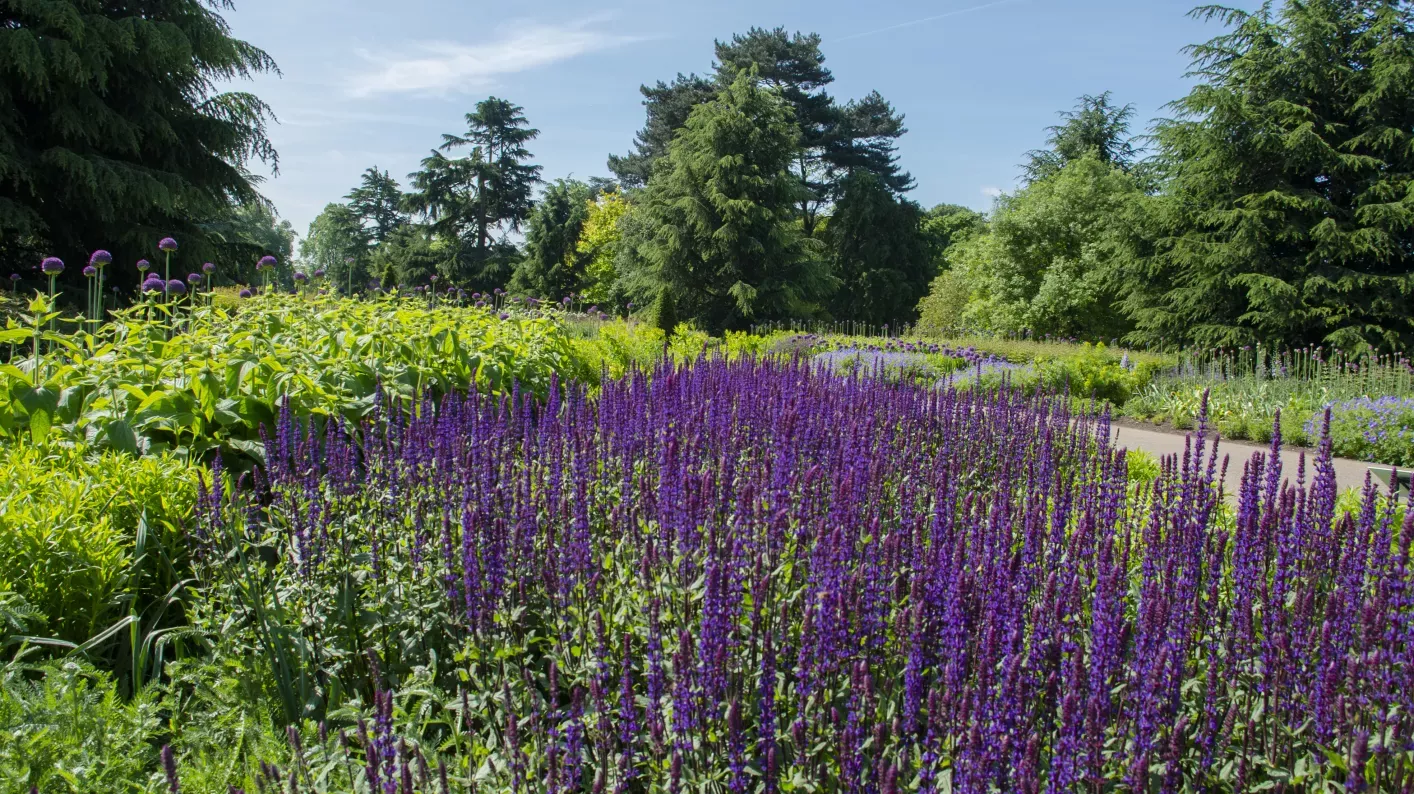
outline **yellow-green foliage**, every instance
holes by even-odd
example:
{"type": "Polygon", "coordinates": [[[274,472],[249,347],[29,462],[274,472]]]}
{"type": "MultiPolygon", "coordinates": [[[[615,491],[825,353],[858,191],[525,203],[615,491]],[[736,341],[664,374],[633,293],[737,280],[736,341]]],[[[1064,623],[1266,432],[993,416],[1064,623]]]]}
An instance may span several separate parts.
{"type": "Polygon", "coordinates": [[[628,200],[616,190],[603,194],[589,202],[589,211],[576,242],[576,252],[591,256],[585,267],[585,279],[584,298],[590,302],[607,303],[614,298],[613,287],[618,277],[614,263],[622,233],[619,227],[619,220],[631,210],[628,200]]]}
{"type": "Polygon", "coordinates": [[[235,314],[211,307],[177,308],[175,320],[168,317],[166,306],[141,305],[124,313],[95,337],[81,331],[48,341],[36,378],[31,359],[0,367],[0,437],[44,437],[54,432],[67,439],[89,438],[96,446],[132,452],[151,452],[170,448],[195,456],[217,445],[252,452],[262,426],[272,427],[281,400],[288,397],[296,414],[353,418],[369,413],[380,390],[385,400],[437,395],[468,387],[491,392],[508,390],[514,384],[538,394],[545,393],[554,372],[567,379],[587,374],[563,330],[552,317],[516,315],[500,321],[494,310],[430,304],[424,299],[391,296],[367,301],[326,296],[274,294],[246,300],[235,314]]]}
{"type": "Polygon", "coordinates": [[[92,456],[80,447],[20,445],[0,445],[0,592],[15,591],[44,619],[36,632],[77,643],[88,639],[130,611],[129,599],[137,596],[139,610],[164,594],[180,577],[183,526],[195,502],[195,472],[183,462],[169,457],[134,457],[111,453],[92,456]]]}

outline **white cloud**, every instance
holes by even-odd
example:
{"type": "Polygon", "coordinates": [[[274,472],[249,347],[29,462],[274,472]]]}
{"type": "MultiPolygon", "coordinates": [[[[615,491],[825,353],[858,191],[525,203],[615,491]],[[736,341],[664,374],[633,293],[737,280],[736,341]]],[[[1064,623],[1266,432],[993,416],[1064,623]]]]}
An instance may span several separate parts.
{"type": "Polygon", "coordinates": [[[549,25],[522,22],[500,29],[495,40],[473,44],[444,41],[430,41],[413,44],[411,55],[376,54],[363,51],[358,53],[376,67],[373,71],[357,76],[349,88],[350,95],[362,97],[384,94],[446,94],[481,90],[494,83],[498,76],[520,72],[629,43],[640,39],[591,29],[592,20],[566,25],[549,25]]]}
{"type": "Polygon", "coordinates": [[[985,186],[981,188],[981,192],[984,197],[991,199],[995,199],[1001,197],[1004,191],[1000,188],[995,186],[985,186]]]}

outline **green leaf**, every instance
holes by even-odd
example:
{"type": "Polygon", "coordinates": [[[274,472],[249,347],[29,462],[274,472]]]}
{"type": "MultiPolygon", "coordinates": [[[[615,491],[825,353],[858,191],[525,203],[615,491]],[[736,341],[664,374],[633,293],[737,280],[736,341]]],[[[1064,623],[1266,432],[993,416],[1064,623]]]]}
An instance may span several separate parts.
{"type": "Polygon", "coordinates": [[[30,414],[29,427],[32,441],[36,444],[43,444],[49,434],[51,425],[50,414],[46,411],[41,409],[30,414]]]}

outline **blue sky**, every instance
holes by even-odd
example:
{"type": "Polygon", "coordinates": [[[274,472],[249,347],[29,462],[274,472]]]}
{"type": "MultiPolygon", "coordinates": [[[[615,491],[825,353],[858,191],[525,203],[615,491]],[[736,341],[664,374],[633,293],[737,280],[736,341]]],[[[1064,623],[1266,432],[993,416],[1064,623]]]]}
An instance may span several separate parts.
{"type": "Polygon", "coordinates": [[[901,162],[918,180],[912,197],[926,206],[949,201],[985,210],[999,191],[1012,189],[1024,151],[1042,145],[1046,127],[1081,94],[1113,90],[1117,102],[1134,102],[1140,127],[1162,112],[1163,104],[1187,92],[1185,45],[1215,36],[1220,28],[1186,17],[1195,0],[904,0],[897,2],[852,2],[848,0],[735,0],[699,2],[629,0],[609,5],[521,0],[496,4],[450,0],[241,0],[226,17],[235,34],[269,51],[284,73],[243,84],[269,102],[280,121],[270,135],[280,154],[280,173],[261,188],[302,234],[324,204],[341,199],[370,164],[389,170],[401,183],[444,132],[462,132],[464,114],[488,94],[518,102],[541,135],[531,146],[547,177],[607,175],[606,154],[626,152],[643,119],[639,84],[711,68],[713,40],[756,26],[818,32],[835,81],[830,93],[845,100],[877,89],[905,114],[909,132],[900,143],[901,162]]]}

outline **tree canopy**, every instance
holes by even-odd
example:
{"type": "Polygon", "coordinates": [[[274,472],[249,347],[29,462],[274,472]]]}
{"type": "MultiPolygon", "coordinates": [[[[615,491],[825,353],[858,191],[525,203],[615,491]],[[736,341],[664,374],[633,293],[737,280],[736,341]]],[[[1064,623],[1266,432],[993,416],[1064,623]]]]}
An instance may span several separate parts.
{"type": "Polygon", "coordinates": [[[711,101],[694,108],[683,131],[674,138],[667,156],[658,162],[643,198],[629,260],[632,271],[624,274],[639,302],[646,306],[659,299],[662,289],[671,290],[675,314],[696,318],[714,330],[742,328],[754,322],[810,315],[833,284],[826,267],[813,253],[791,220],[800,185],[788,171],[797,148],[797,134],[788,104],[750,72],[744,72],[711,101]]]}
{"type": "Polygon", "coordinates": [[[1408,4],[1386,0],[1326,0],[1264,7],[1253,13],[1216,7],[1201,7],[1195,14],[1227,24],[1230,31],[1190,50],[1199,84],[1171,107],[1175,117],[1158,123],[1155,136],[1167,183],[1164,239],[1158,254],[1128,275],[1138,289],[1126,305],[1138,324],[1137,340],[1181,339],[1205,345],[1241,345],[1280,340],[1288,344],[1329,344],[1347,348],[1408,349],[1414,342],[1414,125],[1414,14],[1408,4]]]}

